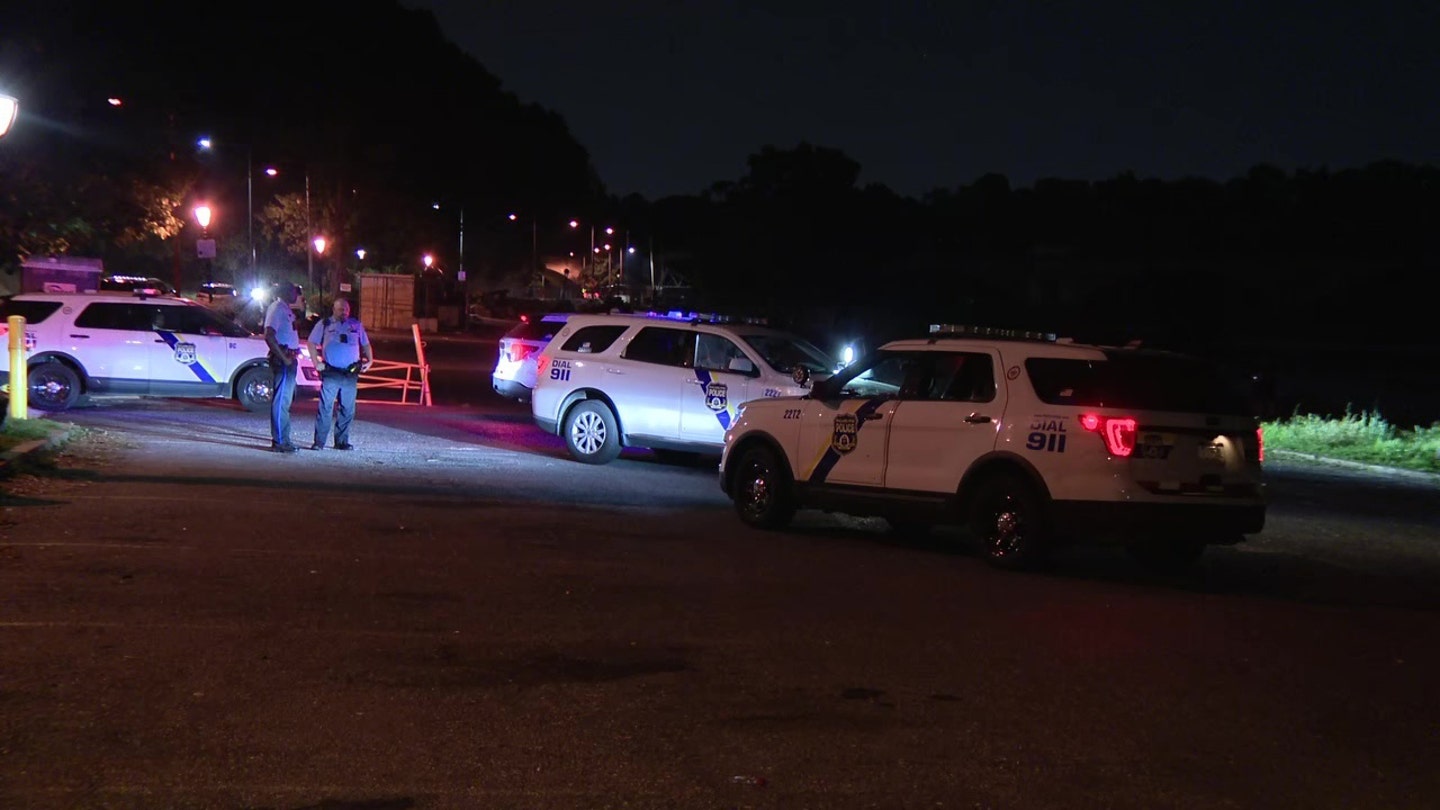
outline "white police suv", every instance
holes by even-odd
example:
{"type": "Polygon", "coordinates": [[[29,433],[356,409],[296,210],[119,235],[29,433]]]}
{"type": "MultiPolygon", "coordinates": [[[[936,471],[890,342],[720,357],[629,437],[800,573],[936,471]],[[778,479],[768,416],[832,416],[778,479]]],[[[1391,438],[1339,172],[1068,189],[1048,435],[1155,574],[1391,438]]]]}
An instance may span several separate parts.
{"type": "Polygon", "coordinates": [[[528,403],[536,383],[538,357],[569,317],[569,313],[550,313],[537,318],[522,315],[520,322],[505,333],[498,342],[498,356],[492,375],[492,387],[500,396],[528,403]]]}
{"type": "MultiPolygon", "coordinates": [[[[8,332],[8,316],[24,316],[30,405],[42,411],[62,411],[75,405],[82,395],[137,395],[233,398],[252,412],[269,408],[273,378],[267,363],[267,342],[205,306],[177,297],[117,292],[25,293],[0,301],[0,338],[8,332]]],[[[320,379],[308,357],[300,358],[299,386],[318,387],[320,379]]],[[[10,382],[9,355],[0,356],[0,381],[10,382]]]]}
{"type": "Polygon", "coordinates": [[[572,456],[583,463],[602,464],[613,460],[624,447],[642,447],[659,451],[719,453],[741,402],[803,394],[808,388],[794,379],[832,374],[836,364],[826,354],[798,336],[756,323],[677,312],[673,313],[572,315],[539,356],[537,383],[531,399],[533,418],[543,430],[563,437],[572,456]]]}
{"type": "Polygon", "coordinates": [[[929,339],[895,341],[800,396],[747,402],[726,433],[719,480],[744,522],[769,529],[784,526],[800,506],[886,518],[899,530],[922,530],[940,522],[966,525],[982,542],[986,559],[1003,567],[1019,567],[1037,560],[1055,540],[1081,539],[1122,541],[1141,562],[1158,569],[1178,569],[1194,561],[1208,544],[1231,544],[1263,529],[1266,504],[1261,472],[1263,438],[1246,400],[1216,367],[1195,358],[1138,348],[1083,345],[1051,335],[933,325],[929,339]]]}

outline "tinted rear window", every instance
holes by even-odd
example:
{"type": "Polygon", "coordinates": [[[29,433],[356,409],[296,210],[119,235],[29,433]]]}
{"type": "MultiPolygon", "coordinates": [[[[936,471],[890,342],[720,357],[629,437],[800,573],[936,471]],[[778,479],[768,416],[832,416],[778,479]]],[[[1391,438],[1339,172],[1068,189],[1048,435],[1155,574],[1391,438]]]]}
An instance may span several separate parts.
{"type": "Polygon", "coordinates": [[[1028,375],[1038,397],[1046,403],[1060,405],[1236,415],[1250,415],[1251,409],[1242,388],[1217,365],[1197,358],[1129,352],[1107,352],[1108,359],[1103,361],[1054,358],[1032,358],[1025,361],[1028,375]]]}
{"type": "Polygon", "coordinates": [[[518,324],[505,333],[504,338],[549,342],[557,332],[564,327],[565,323],[560,321],[545,321],[541,320],[518,324]]]}
{"type": "Polygon", "coordinates": [[[614,342],[628,327],[624,325],[596,325],[581,328],[565,342],[561,350],[588,353],[597,353],[602,352],[609,348],[614,342]]]}
{"type": "Polygon", "coordinates": [[[20,316],[26,319],[27,324],[37,324],[42,322],[61,307],[60,302],[42,301],[26,301],[6,300],[0,302],[0,322],[12,316],[20,316]]]}

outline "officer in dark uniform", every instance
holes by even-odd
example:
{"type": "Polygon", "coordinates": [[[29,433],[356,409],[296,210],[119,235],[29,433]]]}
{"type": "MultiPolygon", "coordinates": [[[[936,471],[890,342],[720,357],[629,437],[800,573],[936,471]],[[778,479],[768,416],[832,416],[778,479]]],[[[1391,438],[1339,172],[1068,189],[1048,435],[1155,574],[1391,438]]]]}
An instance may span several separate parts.
{"type": "Polygon", "coordinates": [[[349,432],[355,413],[358,376],[369,369],[373,362],[372,348],[365,329],[359,319],[351,317],[351,305],[347,299],[335,299],[332,315],[316,323],[309,336],[308,343],[322,382],[311,450],[322,450],[331,430],[331,423],[338,405],[338,416],[335,420],[335,450],[351,450],[349,432]]]}

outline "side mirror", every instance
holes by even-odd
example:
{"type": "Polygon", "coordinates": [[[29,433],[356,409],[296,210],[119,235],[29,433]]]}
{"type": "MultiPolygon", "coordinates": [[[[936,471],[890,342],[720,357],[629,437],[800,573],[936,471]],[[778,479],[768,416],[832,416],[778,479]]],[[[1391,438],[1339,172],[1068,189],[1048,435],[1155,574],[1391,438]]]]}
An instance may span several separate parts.
{"type": "Polygon", "coordinates": [[[742,357],[730,358],[728,365],[728,370],[740,373],[749,374],[754,371],[754,364],[748,358],[742,357]]]}
{"type": "Polygon", "coordinates": [[[810,381],[811,375],[808,369],[803,366],[797,366],[792,373],[792,378],[797,385],[804,387],[808,385],[810,381]]]}

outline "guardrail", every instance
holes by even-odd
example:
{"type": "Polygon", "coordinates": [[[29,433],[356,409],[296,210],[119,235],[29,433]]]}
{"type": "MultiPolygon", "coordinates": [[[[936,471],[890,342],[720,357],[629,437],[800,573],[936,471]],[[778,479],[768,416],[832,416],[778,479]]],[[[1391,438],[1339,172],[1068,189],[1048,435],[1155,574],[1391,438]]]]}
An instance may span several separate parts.
{"type": "MultiPolygon", "coordinates": [[[[432,405],[429,381],[429,367],[425,360],[424,345],[418,324],[412,324],[412,334],[416,350],[417,362],[413,363],[375,359],[369,370],[358,377],[357,390],[399,390],[401,394],[400,404],[410,404],[426,406],[432,405]],[[412,403],[410,397],[413,392],[417,397],[412,403]]],[[[393,400],[356,400],[361,402],[394,404],[393,400]]]]}

